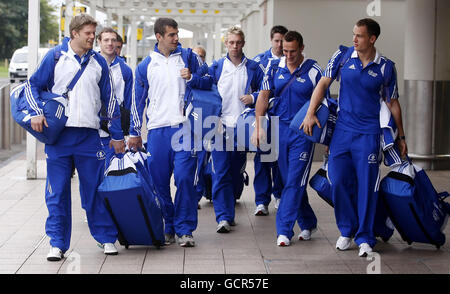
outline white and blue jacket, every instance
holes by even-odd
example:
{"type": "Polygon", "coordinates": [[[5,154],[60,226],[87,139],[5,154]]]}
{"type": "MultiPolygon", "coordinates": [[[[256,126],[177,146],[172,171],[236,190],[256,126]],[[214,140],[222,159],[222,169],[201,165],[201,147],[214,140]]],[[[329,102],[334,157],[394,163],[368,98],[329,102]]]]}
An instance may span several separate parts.
{"type": "Polygon", "coordinates": [[[26,88],[27,107],[31,116],[38,116],[43,115],[42,104],[39,98],[39,91],[49,91],[59,95],[63,95],[71,81],[80,68],[82,63],[88,62],[85,70],[72,90],[68,94],[68,105],[66,111],[68,119],[65,127],[72,127],[100,129],[100,111],[103,104],[107,110],[107,115],[112,121],[109,129],[113,139],[118,140],[124,139],[120,123],[120,110],[112,90],[111,78],[106,60],[97,52],[90,50],[81,58],[70,48],[70,39],[65,37],[62,44],[50,50],[44,58],[37,70],[31,77],[27,83],[26,88]]]}
{"type": "Polygon", "coordinates": [[[272,48],[270,48],[270,49],[266,51],[255,56],[253,60],[261,64],[259,65],[262,71],[266,74],[268,69],[267,67],[269,63],[269,61],[281,59],[279,57],[275,56],[272,52],[272,48]]]}
{"type": "Polygon", "coordinates": [[[217,84],[219,93],[222,98],[222,123],[229,127],[234,127],[239,116],[245,108],[245,105],[239,100],[240,96],[248,94],[253,96],[253,105],[256,101],[264,74],[258,63],[243,56],[241,64],[236,67],[232,63],[227,54],[227,56],[213,62],[213,63],[209,68],[209,74],[212,78],[214,83],[217,84]]]}
{"type": "MultiPolygon", "coordinates": [[[[130,67],[125,63],[124,59],[119,56],[117,56],[109,66],[112,83],[112,89],[115,96],[118,104],[128,110],[131,110],[132,101],[133,85],[133,73],[130,67]]],[[[107,137],[110,135],[101,129],[100,132],[100,137],[107,137]]]]}
{"type": "Polygon", "coordinates": [[[137,67],[135,71],[135,82],[134,93],[132,101],[130,128],[130,136],[141,136],[142,118],[144,109],[147,103],[147,129],[149,130],[162,127],[175,126],[187,120],[184,114],[184,100],[187,87],[196,88],[207,89],[211,88],[212,81],[208,76],[206,79],[201,77],[197,72],[200,66],[198,56],[191,51],[183,48],[179,45],[167,58],[158,51],[158,42],[153,50],[137,67]],[[192,73],[191,78],[188,82],[180,76],[180,70],[188,66],[192,73]],[[185,65],[183,57],[187,58],[189,66],[185,65]]]}

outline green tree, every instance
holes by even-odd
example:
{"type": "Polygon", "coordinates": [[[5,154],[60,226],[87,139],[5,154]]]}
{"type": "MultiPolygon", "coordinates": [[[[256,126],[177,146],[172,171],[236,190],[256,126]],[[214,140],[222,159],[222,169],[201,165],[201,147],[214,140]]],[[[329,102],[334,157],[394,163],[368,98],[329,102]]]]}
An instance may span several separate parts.
{"type": "MultiPolygon", "coordinates": [[[[16,49],[26,45],[28,41],[28,0],[16,0],[12,1],[8,0],[0,0],[0,59],[10,58],[16,49]]],[[[50,5],[47,0],[40,0],[40,43],[43,44],[47,43],[51,39],[57,40],[58,36],[58,24],[57,17],[53,14],[56,8],[50,5]]]]}

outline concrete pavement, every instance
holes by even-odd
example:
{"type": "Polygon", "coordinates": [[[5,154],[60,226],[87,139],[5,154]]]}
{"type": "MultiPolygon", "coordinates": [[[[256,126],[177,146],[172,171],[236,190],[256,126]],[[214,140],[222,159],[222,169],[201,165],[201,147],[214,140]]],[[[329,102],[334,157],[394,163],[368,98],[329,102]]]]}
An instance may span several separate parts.
{"type": "MultiPolygon", "coordinates": [[[[44,202],[45,172],[45,164],[42,145],[39,145],[38,168],[38,180],[25,180],[26,169],[25,152],[21,153],[0,165],[0,274],[64,274],[68,273],[107,274],[307,274],[364,274],[370,272],[389,274],[450,274],[450,253],[448,243],[438,250],[432,245],[414,243],[411,247],[407,245],[396,232],[388,243],[380,241],[374,249],[378,254],[372,259],[360,258],[355,243],[349,251],[341,252],[334,248],[336,240],[339,235],[332,208],[317,196],[312,189],[308,188],[310,202],[318,218],[318,230],[310,241],[297,241],[294,236],[291,246],[281,248],[276,246],[275,217],[276,211],[271,202],[268,216],[254,216],[254,194],[251,186],[245,187],[244,192],[236,207],[236,225],[230,234],[219,234],[215,232],[216,225],[212,203],[202,198],[198,228],[194,233],[196,248],[183,248],[175,244],[157,250],[153,247],[132,246],[127,250],[118,244],[119,256],[105,256],[90,234],[80,202],[77,176],[72,181],[72,232],[71,247],[62,262],[49,262],[45,259],[49,249],[49,240],[45,233],[44,225],[48,213],[44,202]]],[[[450,190],[450,171],[428,171],[437,191],[450,190]]],[[[248,158],[247,171],[252,181],[254,175],[252,155],[248,158]]],[[[320,162],[315,162],[312,167],[311,175],[319,168],[320,162]]],[[[445,230],[446,236],[450,237],[450,225],[445,230]]],[[[383,167],[383,175],[387,174],[387,169],[383,167]]],[[[296,236],[300,232],[296,226],[296,236]]]]}

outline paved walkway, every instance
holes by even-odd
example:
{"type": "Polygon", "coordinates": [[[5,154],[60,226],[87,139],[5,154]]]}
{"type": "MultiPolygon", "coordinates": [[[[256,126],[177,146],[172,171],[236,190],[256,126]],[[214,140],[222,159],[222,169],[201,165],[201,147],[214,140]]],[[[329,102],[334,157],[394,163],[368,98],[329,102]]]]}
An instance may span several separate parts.
{"type": "MultiPolygon", "coordinates": [[[[158,274],[165,273],[188,274],[206,273],[213,274],[286,274],[320,273],[343,274],[359,273],[364,274],[370,271],[377,271],[388,274],[450,274],[450,252],[448,243],[439,250],[430,245],[414,243],[411,247],[402,241],[396,232],[388,243],[380,241],[375,248],[378,254],[375,259],[369,260],[359,257],[355,243],[350,251],[340,252],[333,247],[339,234],[335,222],[333,210],[309,188],[310,202],[318,218],[318,230],[311,241],[293,241],[290,247],[276,247],[275,218],[276,211],[271,203],[269,207],[270,213],[267,217],[254,216],[254,195],[251,187],[245,187],[243,195],[236,207],[236,226],[230,234],[219,234],[215,232],[216,225],[212,203],[203,199],[200,204],[198,229],[193,233],[197,246],[193,248],[182,248],[175,244],[158,250],[152,247],[132,246],[128,250],[118,245],[119,256],[105,256],[90,235],[78,193],[78,181],[76,177],[72,180],[73,226],[71,247],[63,261],[54,263],[46,262],[46,255],[49,249],[49,240],[44,231],[45,220],[48,214],[44,201],[45,173],[45,163],[41,145],[38,166],[38,180],[25,180],[26,167],[24,151],[0,166],[0,273],[16,273],[20,274],[33,273],[93,273],[158,274]]],[[[437,189],[450,191],[450,171],[430,171],[429,174],[437,189]]],[[[248,160],[247,171],[253,180],[253,161],[248,160]]],[[[320,162],[315,162],[312,167],[312,174],[319,168],[320,162]]],[[[445,232],[450,237],[450,225],[445,232]]],[[[383,168],[383,176],[388,171],[383,168]]]]}

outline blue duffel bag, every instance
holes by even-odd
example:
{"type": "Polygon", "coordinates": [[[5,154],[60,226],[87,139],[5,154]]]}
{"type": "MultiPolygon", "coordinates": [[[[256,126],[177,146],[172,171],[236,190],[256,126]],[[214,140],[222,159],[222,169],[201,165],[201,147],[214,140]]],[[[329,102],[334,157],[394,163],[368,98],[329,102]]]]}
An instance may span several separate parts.
{"type": "Polygon", "coordinates": [[[131,245],[153,245],[158,248],[163,245],[165,241],[164,234],[164,223],[162,211],[163,207],[163,202],[158,196],[145,163],[146,158],[146,154],[139,152],[134,153],[128,152],[121,158],[114,157],[106,171],[104,179],[98,188],[98,192],[104,203],[118,231],[118,237],[119,243],[127,248],[131,245]]]}
{"type": "MultiPolygon", "coordinates": [[[[394,232],[394,227],[388,215],[388,213],[380,196],[378,199],[374,222],[373,230],[375,237],[380,237],[386,243],[392,236],[394,232]]],[[[324,162],[321,167],[311,178],[309,182],[310,186],[316,191],[320,198],[321,198],[331,206],[334,207],[332,198],[331,185],[327,177],[328,163],[328,159],[326,156],[324,162]]],[[[353,197],[354,201],[357,201],[357,197],[353,197]]],[[[356,194],[356,185],[354,188],[356,194]]]]}
{"type": "Polygon", "coordinates": [[[414,242],[427,243],[436,246],[438,249],[445,244],[446,237],[443,232],[445,228],[450,212],[450,204],[444,201],[449,194],[446,192],[438,193],[433,186],[430,180],[424,170],[418,166],[413,164],[409,161],[404,161],[402,165],[396,167],[383,178],[380,184],[380,195],[385,203],[389,215],[394,225],[403,239],[410,245],[414,242]]]}
{"type": "Polygon", "coordinates": [[[43,112],[49,127],[43,126],[43,132],[37,132],[32,129],[31,124],[31,117],[28,112],[26,99],[27,91],[27,83],[23,83],[11,90],[10,97],[10,104],[12,116],[17,123],[41,142],[47,144],[54,144],[58,139],[61,132],[65,127],[68,118],[65,111],[67,103],[67,100],[62,96],[49,92],[41,91],[39,94],[39,107],[43,109],[43,112]]]}
{"type": "Polygon", "coordinates": [[[317,127],[319,126],[314,124],[312,131],[312,136],[307,135],[300,127],[303,122],[310,104],[310,100],[307,101],[297,113],[292,120],[290,126],[291,129],[315,143],[321,143],[319,144],[329,145],[334,129],[336,123],[337,115],[337,103],[334,99],[330,98],[325,98],[322,102],[318,107],[316,111],[316,115],[322,128],[317,127]]]}
{"type": "Polygon", "coordinates": [[[212,130],[217,129],[221,114],[222,108],[222,99],[217,89],[217,86],[213,84],[210,90],[197,89],[193,88],[189,88],[189,94],[187,94],[186,105],[185,111],[189,121],[191,129],[197,139],[203,139],[206,134],[212,130]]]}

